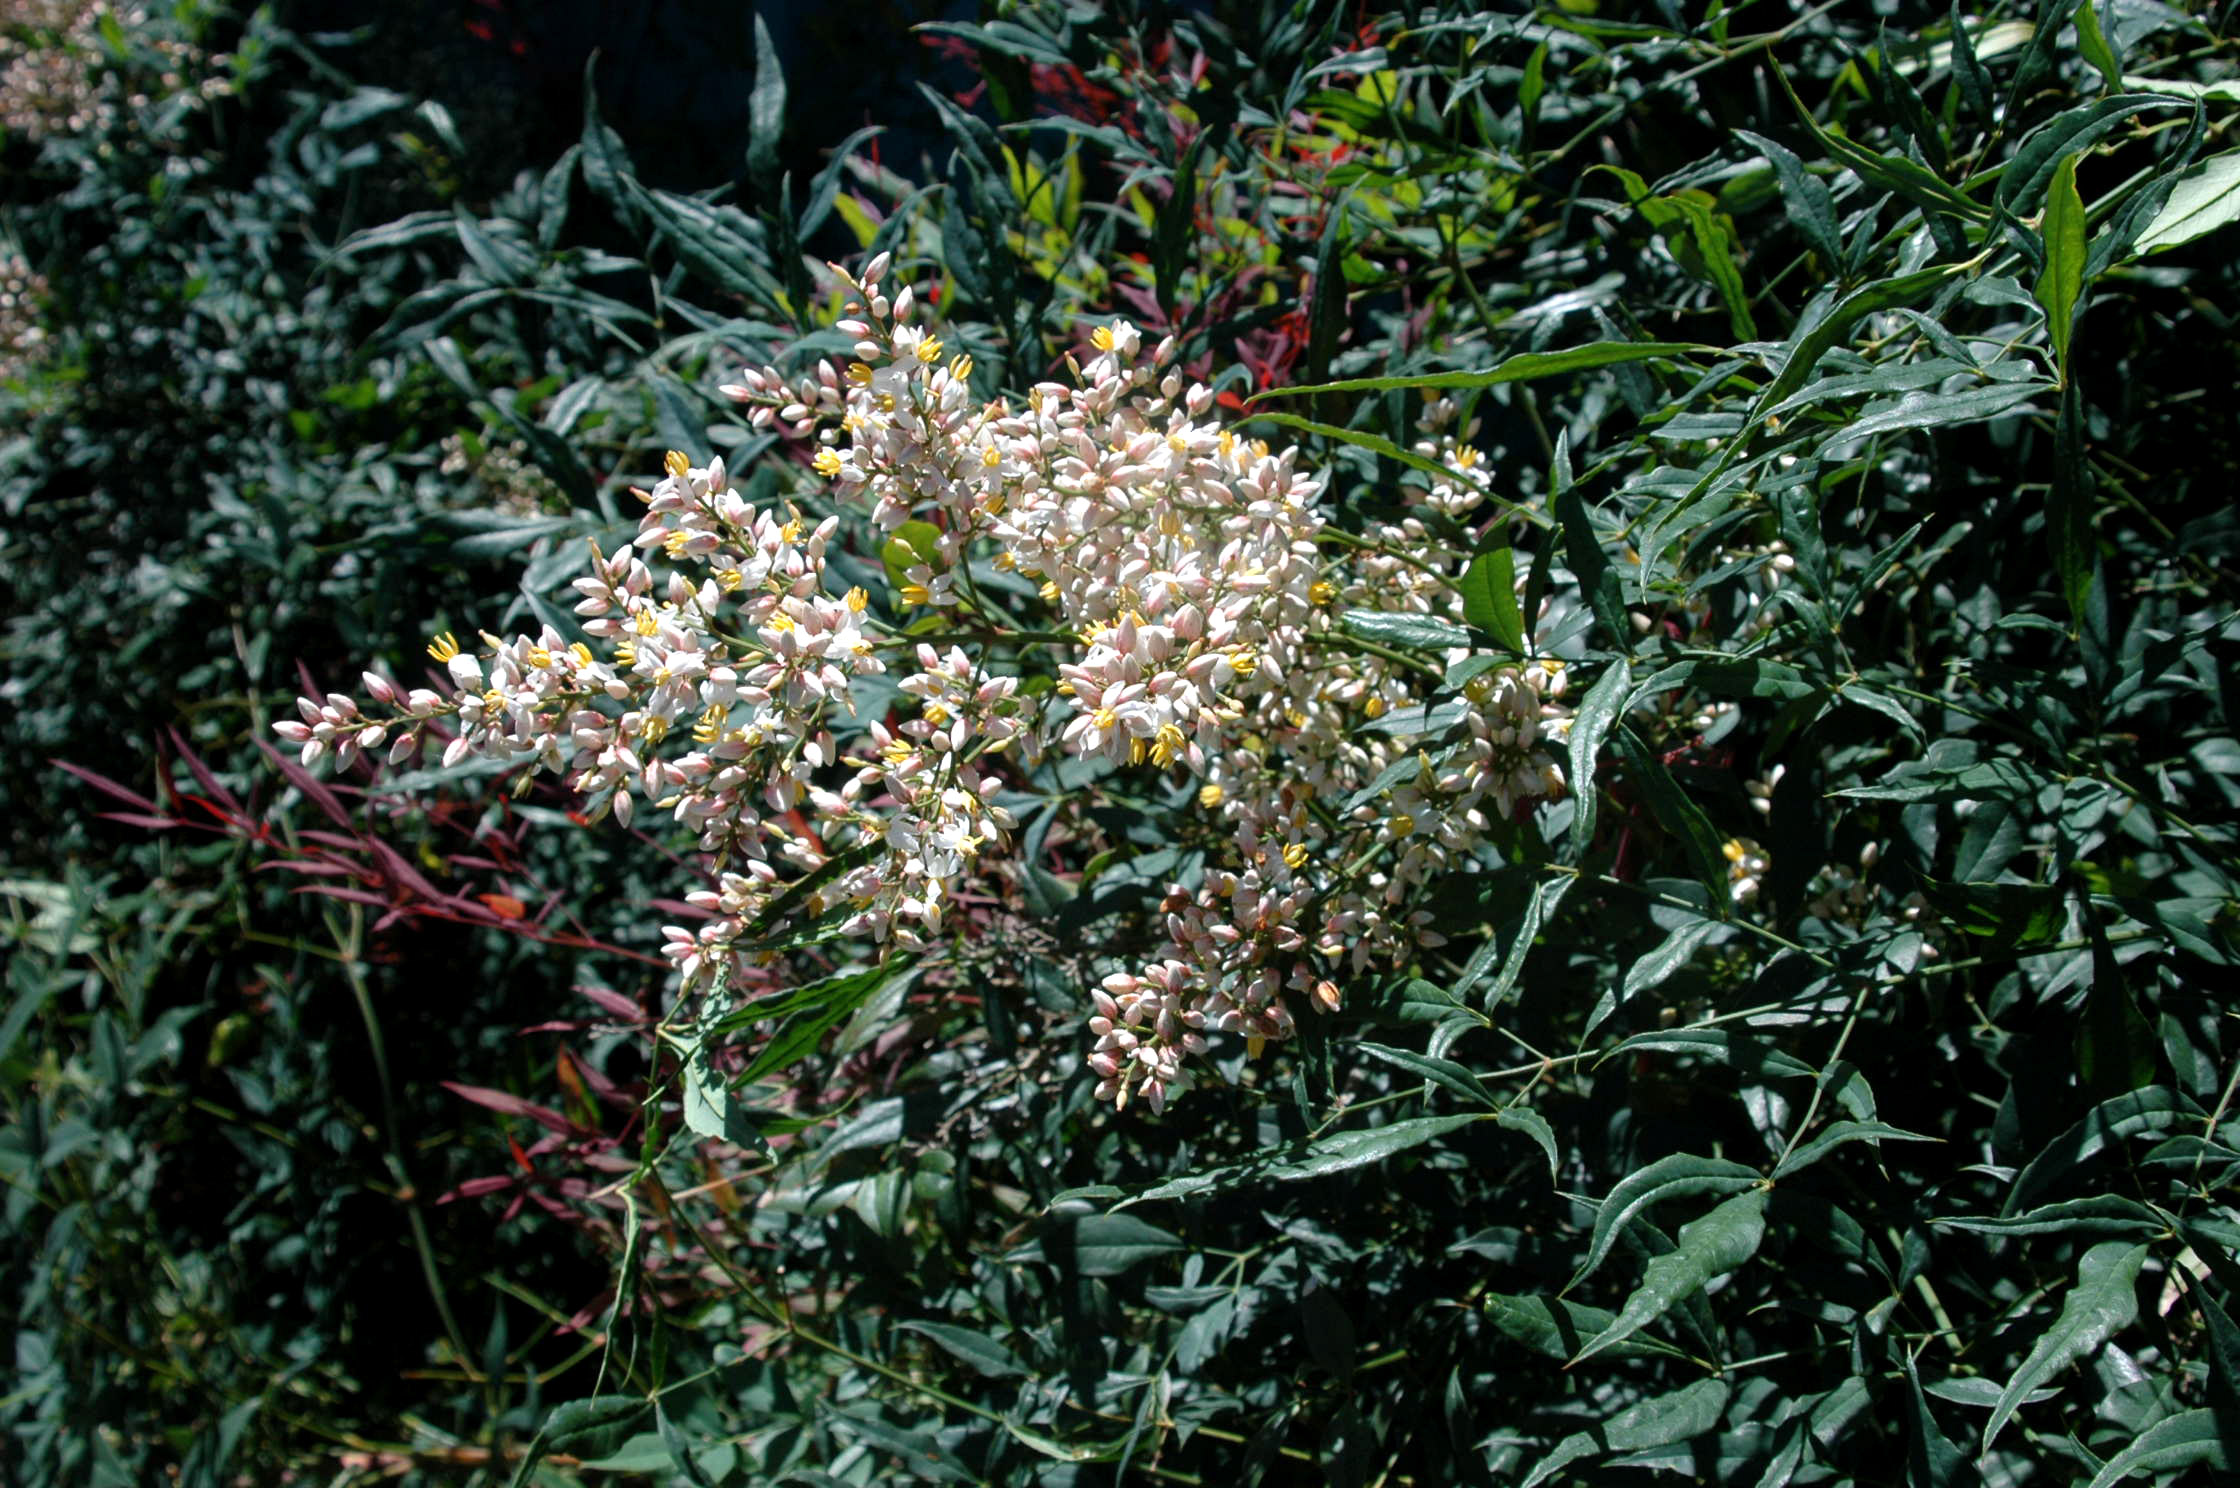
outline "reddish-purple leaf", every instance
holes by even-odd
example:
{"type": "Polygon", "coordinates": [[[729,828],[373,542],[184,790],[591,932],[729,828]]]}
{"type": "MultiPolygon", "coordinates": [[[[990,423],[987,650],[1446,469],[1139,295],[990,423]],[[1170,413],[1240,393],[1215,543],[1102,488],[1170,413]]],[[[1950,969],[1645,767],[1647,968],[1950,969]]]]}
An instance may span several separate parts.
{"type": "Polygon", "coordinates": [[[155,802],[131,790],[110,778],[86,768],[63,760],[55,759],[49,762],[107,795],[148,812],[155,812],[160,809],[155,802]]]}
{"type": "Polygon", "coordinates": [[[536,1121],[550,1130],[563,1135],[573,1135],[582,1130],[558,1112],[507,1092],[486,1087],[472,1086],[450,1081],[442,1081],[443,1086],[465,1099],[505,1114],[523,1116],[536,1121]]]}

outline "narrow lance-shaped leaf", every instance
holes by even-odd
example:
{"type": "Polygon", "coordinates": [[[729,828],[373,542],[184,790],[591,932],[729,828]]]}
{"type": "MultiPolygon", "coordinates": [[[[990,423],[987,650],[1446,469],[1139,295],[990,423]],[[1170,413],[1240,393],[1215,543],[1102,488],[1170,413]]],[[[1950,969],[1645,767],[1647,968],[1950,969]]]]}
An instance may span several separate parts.
{"type": "Polygon", "coordinates": [[[2034,285],[2034,294],[2046,314],[2059,377],[2067,385],[2073,326],[2083,287],[2086,255],[2085,210],[2075,184],[2077,155],[2065,156],[2053,172],[2041,225],[2045,264],[2034,285]]]}
{"type": "Polygon", "coordinates": [[[1623,1227],[1660,1201],[1706,1193],[1730,1194],[1761,1182],[1757,1170],[1725,1159],[1672,1153],[1619,1181],[1598,1210],[1588,1255],[1573,1282],[1575,1286],[1600,1266],[1623,1227]]]}
{"type": "Polygon", "coordinates": [[[1603,341],[1558,351],[1518,353],[1483,372],[1450,372],[1341,380],[1329,383],[1269,389],[1254,395],[1249,404],[1277,397],[1291,397],[1343,392],[1379,392],[1397,390],[1467,390],[1658,358],[1714,352],[1718,349],[1699,343],[1603,341]]]}
{"type": "Polygon", "coordinates": [[[1616,1414],[1593,1428],[1567,1437],[1536,1464],[1521,1488],[1533,1488],[1581,1457],[1614,1452],[1639,1451],[1683,1441],[1715,1429],[1731,1397],[1731,1387],[1722,1379],[1699,1380],[1677,1391],[1642,1402],[1616,1414]]]}
{"type": "Polygon", "coordinates": [[[1680,1229],[1675,1250],[1649,1260],[1641,1285],[1629,1296],[1614,1323],[1582,1349],[1577,1359],[1583,1360],[1638,1331],[1722,1275],[1739,1267],[1754,1255],[1764,1236],[1765,1189],[1756,1188],[1728,1199],[1710,1212],[1680,1229]]]}
{"type": "Polygon", "coordinates": [[[1986,1452],[2027,1394],[2069,1362],[2090,1354],[2137,1317],[2136,1279],[2147,1254],[2147,1245],[2108,1240],[2092,1247],[2080,1261],[2077,1283],[2065,1297],[2061,1313],[2004,1387],[1982,1438],[1986,1452]]]}

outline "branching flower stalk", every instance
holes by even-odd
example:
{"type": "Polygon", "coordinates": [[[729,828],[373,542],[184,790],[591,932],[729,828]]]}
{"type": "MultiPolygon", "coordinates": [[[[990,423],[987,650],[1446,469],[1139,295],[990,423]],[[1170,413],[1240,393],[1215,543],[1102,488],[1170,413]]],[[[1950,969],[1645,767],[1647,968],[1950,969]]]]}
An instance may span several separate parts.
{"type": "MultiPolygon", "coordinates": [[[[1162,908],[1164,944],[1089,991],[1090,1063],[1101,1099],[1164,1106],[1214,1034],[1286,1040],[1301,999],[1334,1011],[1343,979],[1443,942],[1415,891],[1478,849],[1495,820],[1563,791],[1564,669],[1551,658],[1478,673],[1460,689],[1447,742],[1432,752],[1375,721],[1431,699],[1442,669],[1342,630],[1346,612],[1452,617],[1454,577],[1405,554],[1430,548],[1412,516],[1327,552],[1322,480],[1299,469],[1298,451],[1240,437],[1213,417],[1212,389],[1188,381],[1124,319],[1096,327],[1070,382],[1040,382],[1018,403],[972,397],[969,361],[913,322],[912,292],[883,293],[884,258],[847,282],[855,360],[796,377],[758,368],[726,390],[759,426],[819,438],[814,469],[883,538],[899,611],[927,610],[911,630],[882,625],[861,587],[834,594],[826,561],[844,521],[748,504],[719,458],[700,468],[673,452],[628,550],[593,554],[576,609],[586,634],[435,639],[450,691],[363,677],[367,699],[306,697],[279,730],[310,762],[380,751],[401,763],[442,723],[445,765],[485,755],[564,775],[594,810],[627,823],[642,801],[690,831],[716,866],[714,885],[689,896],[709,920],[665,931],[684,993],[720,992],[773,938],[826,934],[914,952],[930,945],[967,876],[997,871],[1018,824],[1004,802],[1053,751],[1118,772],[1188,777],[1223,846],[1194,883],[1171,884],[1162,908]],[[858,682],[898,670],[899,699],[882,717],[858,709],[858,682]],[[1364,790],[1413,752],[1420,764],[1379,796],[1364,790]]],[[[1426,412],[1422,450],[1454,472],[1426,501],[1453,517],[1479,501],[1491,479],[1441,403],[1426,412]]]]}

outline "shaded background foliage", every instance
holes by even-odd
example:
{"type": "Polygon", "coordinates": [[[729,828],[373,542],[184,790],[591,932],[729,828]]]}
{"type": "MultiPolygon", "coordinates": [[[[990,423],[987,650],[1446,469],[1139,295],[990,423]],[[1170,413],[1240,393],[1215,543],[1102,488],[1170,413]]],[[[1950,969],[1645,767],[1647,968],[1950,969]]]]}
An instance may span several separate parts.
{"type": "MultiPolygon", "coordinates": [[[[2234,574],[2230,233],[2134,253],[2183,168],[2232,150],[2226,10],[2117,0],[1951,14],[1930,6],[1071,7],[864,11],[542,5],[185,7],[93,33],[71,54],[123,102],[95,128],[6,136],[8,226],[46,337],[5,373],[7,1005],[8,1461],[21,1482],[330,1479],[769,1481],[1625,1481],[1640,1467],[1738,1483],[2104,1481],[2213,1471],[2235,1430],[2231,977],[2234,574]],[[1503,495],[1539,515],[1481,532],[1425,521],[1426,552],[1513,551],[1543,643],[1577,668],[1576,794],[1435,891],[1454,944],[1348,988],[1344,1015],[1153,1122],[1109,1117],[1076,1072],[1079,991],[1189,868],[1184,800],[1025,782],[1057,827],[1045,865],[993,891],[945,969],[860,975],[838,947],[800,959],[828,1002],[736,1044],[805,1054],[737,1095],[764,1140],[694,1140],[647,1022],[663,980],[643,959],[684,877],[658,841],[584,833],[561,797],[491,779],[312,783],[254,747],[300,681],[342,688],[366,657],[413,677],[415,635],[535,619],[668,448],[725,451],[769,497],[811,499],[801,456],[738,423],[714,389],[740,364],[839,351],[813,259],[884,249],[927,285],[989,394],[1046,376],[1099,314],[1169,331],[1234,412],[1303,414],[1346,528],[1403,508],[1421,382],[1601,340],[1675,342],[1666,358],[1458,387],[1503,495]],[[1253,394],[1352,377],[1398,384],[1250,404],[1253,394]]],[[[1496,652],[1499,611],[1472,609],[1457,642],[1496,652]]]]}

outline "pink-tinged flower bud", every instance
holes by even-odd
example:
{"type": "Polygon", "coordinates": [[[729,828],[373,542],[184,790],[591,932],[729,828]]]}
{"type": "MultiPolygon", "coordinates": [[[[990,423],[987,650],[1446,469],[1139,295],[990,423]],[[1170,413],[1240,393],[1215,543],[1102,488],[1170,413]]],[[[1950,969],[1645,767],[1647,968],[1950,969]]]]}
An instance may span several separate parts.
{"type": "Polygon", "coordinates": [[[861,285],[867,289],[873,287],[884,277],[891,263],[891,253],[882,252],[871,260],[861,275],[861,285]]]}
{"type": "Polygon", "coordinates": [[[905,286],[894,299],[892,307],[892,317],[899,322],[909,322],[914,308],[914,293],[911,287],[905,286]]]}
{"type": "Polygon", "coordinates": [[[363,673],[361,679],[363,687],[367,695],[376,701],[385,704],[393,704],[397,696],[397,689],[393,683],[369,670],[363,673]]]}
{"type": "Polygon", "coordinates": [[[869,337],[872,329],[871,325],[861,319],[845,318],[835,323],[838,330],[847,335],[859,338],[869,337]]]}
{"type": "Polygon", "coordinates": [[[420,735],[408,732],[398,736],[391,744],[388,757],[388,763],[393,766],[403,763],[416,753],[420,744],[420,735]]]}
{"type": "Polygon", "coordinates": [[[309,724],[293,720],[281,720],[272,725],[275,732],[288,742],[300,745],[312,739],[312,730],[309,724]]]}

